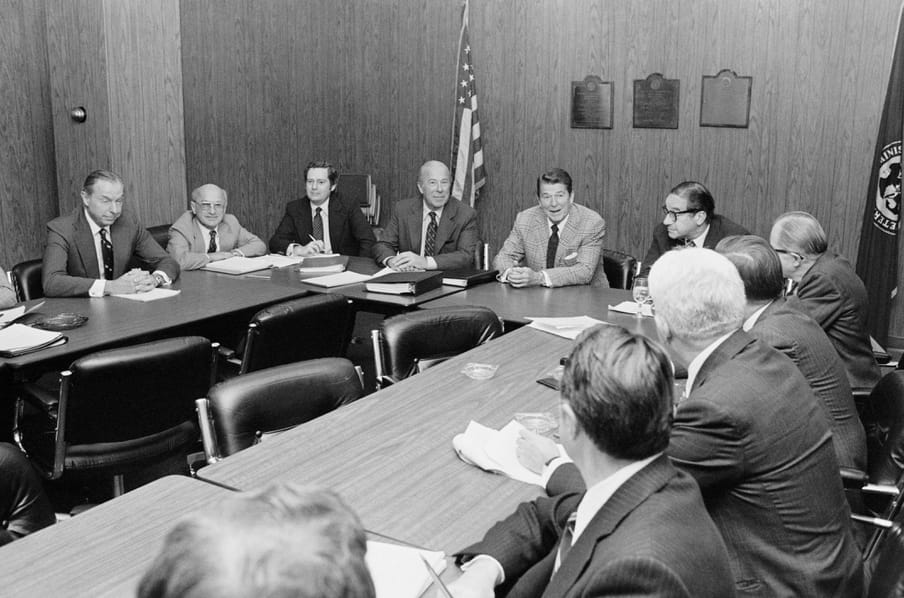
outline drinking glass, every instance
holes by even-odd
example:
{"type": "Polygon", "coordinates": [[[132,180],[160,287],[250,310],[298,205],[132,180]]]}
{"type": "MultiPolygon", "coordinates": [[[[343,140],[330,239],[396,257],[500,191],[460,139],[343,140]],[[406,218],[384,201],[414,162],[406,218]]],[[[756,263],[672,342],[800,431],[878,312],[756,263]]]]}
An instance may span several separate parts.
{"type": "Polygon", "coordinates": [[[637,311],[636,316],[641,318],[643,304],[647,301],[649,294],[648,280],[644,277],[639,277],[634,279],[632,290],[633,298],[637,305],[637,311]]]}

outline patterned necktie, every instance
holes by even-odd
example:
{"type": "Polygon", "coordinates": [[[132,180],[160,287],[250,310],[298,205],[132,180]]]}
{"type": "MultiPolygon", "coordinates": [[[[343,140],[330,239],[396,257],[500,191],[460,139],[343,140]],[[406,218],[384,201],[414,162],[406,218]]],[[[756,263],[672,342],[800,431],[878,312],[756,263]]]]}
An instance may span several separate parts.
{"type": "Polygon", "coordinates": [[[207,253],[215,253],[217,250],[216,236],[217,234],[215,230],[210,230],[209,233],[210,239],[208,248],[207,253]]]}
{"type": "Polygon", "coordinates": [[[693,239],[684,238],[684,247],[695,247],[696,245],[693,239]]]}
{"type": "Polygon", "coordinates": [[[572,546],[573,537],[577,515],[576,511],[569,515],[564,528],[562,534],[558,549],[557,561],[554,567],[554,574],[564,561],[572,546]]]}
{"type": "Polygon", "coordinates": [[[546,261],[546,268],[551,270],[555,265],[555,258],[559,243],[558,228],[558,224],[552,224],[551,229],[551,233],[548,241],[546,261]]]}
{"type": "Polygon", "coordinates": [[[101,239],[101,251],[103,263],[104,277],[107,280],[113,280],[114,264],[113,248],[112,244],[108,238],[106,229],[101,228],[99,232],[101,239]]]}
{"type": "Polygon", "coordinates": [[[322,215],[321,216],[322,209],[320,207],[316,208],[316,209],[312,224],[313,232],[313,237],[317,240],[323,240],[324,233],[322,215]]]}
{"type": "Polygon", "coordinates": [[[427,227],[424,249],[424,257],[432,257],[435,253],[435,248],[437,228],[436,214],[433,210],[429,212],[430,222],[427,227]]]}

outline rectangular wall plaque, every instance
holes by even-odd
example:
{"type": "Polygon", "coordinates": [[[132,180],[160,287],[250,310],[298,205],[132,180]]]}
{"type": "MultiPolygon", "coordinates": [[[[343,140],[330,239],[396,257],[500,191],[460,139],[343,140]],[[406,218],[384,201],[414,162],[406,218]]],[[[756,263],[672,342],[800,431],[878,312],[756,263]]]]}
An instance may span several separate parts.
{"type": "Polygon", "coordinates": [[[749,117],[752,82],[752,77],[740,77],[732,70],[724,69],[714,76],[702,76],[702,90],[700,126],[745,128],[749,127],[749,117]]]}
{"type": "Polygon", "coordinates": [[[589,75],[582,81],[573,81],[571,87],[571,127],[582,129],[611,129],[613,120],[613,87],[612,82],[604,82],[598,76],[589,75]]]}
{"type": "Polygon", "coordinates": [[[633,128],[656,128],[677,129],[679,122],[679,104],[680,80],[674,79],[666,79],[659,73],[653,73],[645,79],[634,80],[633,119],[633,128]]]}

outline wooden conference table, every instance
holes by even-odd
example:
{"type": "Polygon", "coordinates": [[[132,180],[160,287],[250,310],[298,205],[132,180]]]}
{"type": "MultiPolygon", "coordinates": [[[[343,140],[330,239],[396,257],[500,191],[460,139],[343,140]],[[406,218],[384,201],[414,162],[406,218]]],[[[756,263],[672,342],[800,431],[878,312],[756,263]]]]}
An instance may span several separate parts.
{"type": "MultiPolygon", "coordinates": [[[[470,419],[497,429],[505,425],[516,412],[551,411],[557,406],[558,393],[534,382],[557,365],[560,358],[569,352],[572,341],[526,327],[503,336],[415,376],[200,470],[200,478],[244,490],[261,488],[274,481],[288,481],[327,486],[339,492],[359,514],[366,528],[428,548],[453,552],[478,539],[491,524],[512,511],[518,502],[539,495],[541,488],[485,472],[459,461],[452,447],[453,436],[465,430],[470,419]],[[459,371],[468,361],[500,365],[493,379],[472,381],[459,371]]],[[[613,314],[606,319],[652,336],[655,332],[652,319],[613,314]]]]}

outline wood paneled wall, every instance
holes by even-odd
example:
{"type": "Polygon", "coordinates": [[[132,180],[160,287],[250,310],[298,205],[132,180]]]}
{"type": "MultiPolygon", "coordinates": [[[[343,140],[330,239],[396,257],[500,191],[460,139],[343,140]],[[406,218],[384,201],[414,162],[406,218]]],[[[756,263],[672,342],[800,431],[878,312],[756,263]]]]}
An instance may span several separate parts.
{"type": "Polygon", "coordinates": [[[44,242],[44,223],[57,215],[57,195],[52,128],[50,113],[49,71],[46,44],[44,3],[31,0],[0,0],[0,120],[0,241],[0,265],[9,268],[20,261],[40,257],[44,242]]]}

